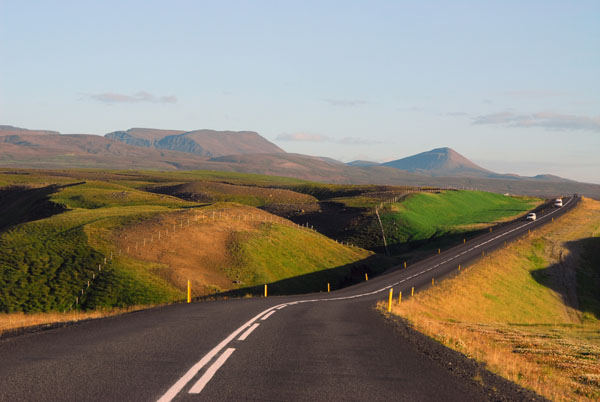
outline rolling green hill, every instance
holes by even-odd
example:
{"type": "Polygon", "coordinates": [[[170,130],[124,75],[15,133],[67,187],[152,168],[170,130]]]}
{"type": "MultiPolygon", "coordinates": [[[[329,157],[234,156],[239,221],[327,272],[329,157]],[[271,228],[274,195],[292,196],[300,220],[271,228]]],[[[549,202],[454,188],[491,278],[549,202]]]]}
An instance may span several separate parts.
{"type": "MultiPolygon", "coordinates": [[[[372,255],[370,251],[342,246],[315,232],[297,229],[273,222],[275,218],[262,211],[240,205],[219,202],[219,198],[231,197],[250,205],[272,202],[313,202],[313,197],[291,191],[255,186],[261,184],[295,183],[287,179],[269,178],[254,175],[232,174],[226,177],[228,184],[222,182],[224,174],[207,172],[155,173],[80,171],[44,171],[4,175],[6,185],[0,193],[0,204],[5,212],[1,222],[3,229],[0,236],[0,311],[8,312],[23,311],[27,312],[159,303],[184,299],[185,287],[173,275],[185,275],[195,281],[194,294],[200,295],[284,280],[361,261],[372,255]],[[262,221],[252,223],[221,221],[197,227],[187,233],[177,233],[187,240],[195,237],[213,240],[221,236],[224,243],[216,250],[219,258],[189,265],[200,267],[198,272],[178,271],[181,262],[125,253],[123,240],[154,229],[158,222],[164,225],[193,210],[197,213],[215,208],[233,213],[261,216],[262,221]],[[180,183],[190,179],[192,187],[212,194],[214,203],[186,201],[174,196],[142,190],[160,184],[180,183]],[[306,245],[318,251],[309,256],[305,251],[306,245]],[[278,265],[267,265],[266,255],[278,265]],[[205,186],[196,182],[200,177],[206,181],[205,186]],[[207,279],[205,272],[218,275],[207,279]]],[[[321,279],[278,285],[281,292],[323,288],[326,278],[335,279],[341,274],[330,273],[321,279]]],[[[151,249],[168,251],[183,242],[174,235],[165,236],[163,230],[163,242],[151,249]]],[[[201,243],[191,249],[202,248],[201,243]]],[[[195,255],[188,255],[191,262],[195,255]]]]}
{"type": "MultiPolygon", "coordinates": [[[[0,221],[0,311],[44,311],[160,303],[183,299],[188,279],[192,281],[195,297],[231,291],[255,293],[254,287],[269,282],[275,294],[324,290],[328,281],[335,287],[351,283],[366,272],[378,273],[395,262],[365,249],[380,250],[381,231],[373,213],[373,206],[404,191],[405,187],[383,186],[328,185],[272,176],[204,171],[186,172],[151,172],[84,170],[0,171],[0,206],[4,212],[0,221]],[[299,228],[280,211],[296,211],[292,218],[298,223],[314,222],[317,232],[299,228]],[[329,238],[319,229],[339,225],[344,229],[345,236],[329,238]],[[350,240],[359,247],[342,246],[334,240],[350,240]]],[[[381,211],[386,237],[401,247],[435,239],[447,239],[449,235],[476,230],[479,226],[520,213],[535,204],[535,200],[479,192],[448,191],[438,194],[414,194],[395,204],[387,204],[381,211]]]]}
{"type": "MultiPolygon", "coordinates": [[[[504,220],[514,218],[535,207],[542,201],[536,198],[507,196],[492,193],[472,191],[443,191],[435,193],[422,193],[410,194],[394,203],[386,203],[378,210],[389,249],[392,254],[401,254],[413,251],[418,248],[426,250],[457,244],[462,238],[475,235],[482,229],[504,220]]],[[[384,252],[381,227],[374,211],[374,200],[360,196],[336,198],[335,201],[340,202],[349,208],[362,208],[365,212],[346,229],[344,239],[365,248],[380,252],[384,252]]]]}
{"type": "Polygon", "coordinates": [[[540,201],[532,198],[506,196],[492,193],[473,191],[446,191],[438,194],[423,193],[410,195],[406,200],[392,205],[382,213],[382,219],[387,229],[386,233],[390,238],[390,242],[402,242],[429,239],[447,234],[468,232],[481,225],[486,225],[521,214],[533,208],[540,201]]]}

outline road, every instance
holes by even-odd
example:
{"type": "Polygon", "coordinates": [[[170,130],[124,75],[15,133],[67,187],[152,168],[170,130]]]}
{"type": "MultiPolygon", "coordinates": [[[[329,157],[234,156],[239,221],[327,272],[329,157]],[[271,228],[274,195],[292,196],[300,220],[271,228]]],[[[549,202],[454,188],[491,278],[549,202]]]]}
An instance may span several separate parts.
{"type": "Polygon", "coordinates": [[[558,209],[546,208],[535,222],[515,221],[406,268],[400,267],[363,283],[333,292],[294,296],[224,300],[172,305],[0,340],[0,401],[232,401],[249,400],[272,401],[332,401],[351,400],[462,401],[491,399],[475,381],[465,381],[437,361],[426,356],[396,334],[394,328],[374,309],[375,301],[386,299],[390,288],[408,295],[412,286],[418,290],[430,285],[432,276],[438,279],[456,271],[459,264],[465,266],[481,256],[556,218],[574,206],[578,198],[565,198],[565,207],[558,209]]]}

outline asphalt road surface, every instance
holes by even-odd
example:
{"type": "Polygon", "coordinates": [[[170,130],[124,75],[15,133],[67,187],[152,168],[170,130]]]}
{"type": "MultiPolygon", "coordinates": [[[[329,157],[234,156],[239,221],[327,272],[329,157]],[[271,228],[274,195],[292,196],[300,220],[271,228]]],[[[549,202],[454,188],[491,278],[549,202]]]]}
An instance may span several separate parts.
{"type": "Polygon", "coordinates": [[[496,228],[492,231],[406,268],[400,267],[376,278],[338,291],[295,296],[224,300],[172,305],[0,340],[0,401],[353,401],[467,401],[490,400],[489,394],[474,381],[466,381],[439,362],[423,354],[396,333],[393,327],[374,308],[376,301],[387,299],[390,287],[408,296],[413,286],[417,291],[430,285],[432,276],[438,280],[491,251],[550,221],[575,206],[579,198],[564,198],[564,208],[545,207],[535,222],[514,221],[496,228]]]}

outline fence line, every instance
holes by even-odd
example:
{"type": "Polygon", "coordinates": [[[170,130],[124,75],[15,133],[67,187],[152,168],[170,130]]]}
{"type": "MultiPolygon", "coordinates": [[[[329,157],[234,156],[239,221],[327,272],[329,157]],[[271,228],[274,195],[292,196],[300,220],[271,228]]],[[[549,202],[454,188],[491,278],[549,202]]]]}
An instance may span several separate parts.
{"type": "MultiPolygon", "coordinates": [[[[256,222],[277,224],[296,229],[314,233],[318,233],[310,223],[299,224],[278,216],[270,214],[269,215],[252,213],[232,213],[233,209],[226,208],[216,210],[206,211],[201,213],[193,211],[193,215],[181,218],[177,218],[175,223],[164,224],[160,229],[154,230],[149,234],[135,240],[131,240],[126,248],[122,247],[117,250],[118,257],[124,253],[130,254],[132,246],[135,251],[139,251],[151,245],[156,241],[161,241],[168,236],[185,230],[192,225],[220,221],[256,222]]],[[[352,243],[330,239],[338,244],[350,247],[357,247],[352,243]]]]}

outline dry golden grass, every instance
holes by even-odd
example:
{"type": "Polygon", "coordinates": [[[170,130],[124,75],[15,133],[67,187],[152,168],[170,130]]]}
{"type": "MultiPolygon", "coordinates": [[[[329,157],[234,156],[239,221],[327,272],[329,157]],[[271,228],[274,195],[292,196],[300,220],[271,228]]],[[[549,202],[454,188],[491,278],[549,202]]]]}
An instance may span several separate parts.
{"type": "MultiPolygon", "coordinates": [[[[300,227],[291,221],[253,207],[232,203],[221,203],[208,207],[157,215],[130,225],[113,233],[116,261],[126,261],[128,267],[140,266],[181,292],[186,292],[189,279],[193,297],[201,297],[229,290],[260,285],[339,267],[365,259],[373,253],[359,248],[342,245],[306,227],[300,227]]],[[[287,288],[291,291],[305,291],[300,289],[287,288]]],[[[311,286],[306,280],[304,286],[311,286]]]]}
{"type": "Polygon", "coordinates": [[[584,199],[582,206],[563,217],[502,250],[496,252],[463,270],[459,276],[445,281],[394,307],[392,312],[407,319],[413,327],[461,353],[486,363],[489,369],[546,397],[558,401],[594,401],[600,399],[600,321],[591,315],[582,315],[577,306],[575,274],[579,260],[576,249],[567,250],[566,242],[600,236],[600,202],[584,199]],[[552,265],[559,274],[539,274],[552,265]]]}
{"type": "Polygon", "coordinates": [[[9,330],[46,324],[66,322],[74,322],[89,319],[99,318],[117,315],[149,308],[151,306],[132,306],[125,308],[116,308],[88,311],[72,311],[63,313],[59,312],[37,313],[4,313],[0,314],[0,334],[9,330]]]}

